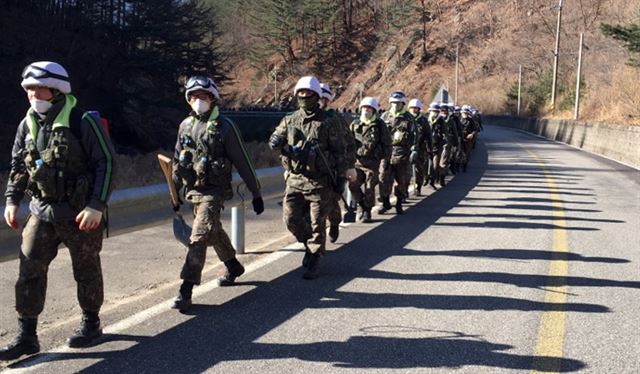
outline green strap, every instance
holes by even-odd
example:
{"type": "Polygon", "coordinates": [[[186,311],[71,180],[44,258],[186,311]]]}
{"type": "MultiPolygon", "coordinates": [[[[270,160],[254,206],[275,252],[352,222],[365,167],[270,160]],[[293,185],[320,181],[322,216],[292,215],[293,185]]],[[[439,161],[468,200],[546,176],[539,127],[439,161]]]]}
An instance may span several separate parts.
{"type": "Polygon", "coordinates": [[[106,143],[102,132],[99,126],[93,116],[88,113],[85,113],[82,118],[88,120],[91,125],[94,132],[99,141],[100,146],[106,158],[107,162],[107,168],[100,198],[101,202],[105,202],[108,196],[109,188],[112,176],[113,162],[113,158],[111,153],[106,143]]]}

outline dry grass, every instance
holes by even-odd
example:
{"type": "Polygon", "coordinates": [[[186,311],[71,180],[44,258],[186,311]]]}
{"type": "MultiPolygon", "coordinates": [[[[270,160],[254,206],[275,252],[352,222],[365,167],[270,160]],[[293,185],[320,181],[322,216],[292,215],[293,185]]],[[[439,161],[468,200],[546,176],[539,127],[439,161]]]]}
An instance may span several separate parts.
{"type": "MultiPolygon", "coordinates": [[[[129,155],[116,155],[116,162],[118,166],[117,172],[114,179],[114,187],[120,189],[124,188],[137,187],[165,182],[164,177],[160,169],[157,159],[157,153],[162,153],[171,157],[171,153],[160,150],[159,151],[141,155],[127,156],[129,155]]],[[[280,165],[277,155],[270,149],[266,143],[251,142],[246,144],[247,151],[254,164],[255,168],[262,168],[280,165]]],[[[0,173],[0,185],[4,191],[8,178],[8,171],[0,173]]]]}
{"type": "Polygon", "coordinates": [[[593,89],[597,94],[590,95],[585,99],[582,107],[584,108],[581,112],[581,119],[586,120],[594,120],[602,122],[619,123],[640,125],[640,91],[637,86],[640,73],[639,69],[634,68],[627,66],[623,66],[614,70],[610,84],[603,83],[593,89]]]}

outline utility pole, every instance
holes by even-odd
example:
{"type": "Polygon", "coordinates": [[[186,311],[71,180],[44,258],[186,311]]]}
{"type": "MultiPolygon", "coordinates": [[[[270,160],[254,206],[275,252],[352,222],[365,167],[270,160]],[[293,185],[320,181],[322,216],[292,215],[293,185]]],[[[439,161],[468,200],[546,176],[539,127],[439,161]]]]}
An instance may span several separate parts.
{"type": "Polygon", "coordinates": [[[517,110],[517,117],[521,116],[520,115],[521,107],[521,94],[522,74],[522,65],[519,65],[519,70],[518,87],[518,91],[517,110]]]}
{"type": "Polygon", "coordinates": [[[583,33],[580,33],[580,41],[579,52],[577,72],[576,92],[575,105],[574,114],[574,118],[576,121],[579,117],[580,94],[580,90],[581,74],[582,66],[583,44],[583,33]]]}
{"type": "Polygon", "coordinates": [[[278,106],[278,102],[277,83],[277,65],[275,65],[274,68],[274,107],[276,107],[278,106]]]}
{"type": "Polygon", "coordinates": [[[555,110],[556,93],[557,79],[558,68],[559,56],[560,34],[561,27],[562,11],[563,0],[559,0],[558,11],[557,27],[556,32],[556,38],[554,55],[553,78],[552,82],[551,105],[552,109],[555,110]]]}
{"type": "Polygon", "coordinates": [[[456,46],[456,56],[455,75],[455,79],[454,98],[454,102],[458,104],[458,91],[459,71],[459,42],[456,46]]]}

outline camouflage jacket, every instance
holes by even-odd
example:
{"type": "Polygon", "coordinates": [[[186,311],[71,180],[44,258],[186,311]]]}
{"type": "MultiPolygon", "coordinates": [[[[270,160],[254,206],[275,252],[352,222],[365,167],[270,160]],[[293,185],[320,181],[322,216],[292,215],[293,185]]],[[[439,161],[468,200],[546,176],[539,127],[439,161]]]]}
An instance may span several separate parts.
{"type": "Polygon", "coordinates": [[[408,161],[411,152],[415,145],[415,140],[414,120],[412,115],[406,111],[403,111],[395,115],[389,111],[382,114],[381,119],[384,121],[388,128],[392,139],[392,148],[391,163],[394,164],[404,161],[408,161]]]}
{"type": "Polygon", "coordinates": [[[337,116],[329,116],[325,111],[318,109],[312,113],[308,114],[301,108],[283,117],[273,134],[282,138],[286,141],[280,149],[282,162],[286,170],[285,177],[287,186],[299,190],[308,191],[320,188],[331,187],[333,183],[333,177],[342,177],[349,166],[346,155],[346,144],[343,132],[340,129],[337,116]]]}

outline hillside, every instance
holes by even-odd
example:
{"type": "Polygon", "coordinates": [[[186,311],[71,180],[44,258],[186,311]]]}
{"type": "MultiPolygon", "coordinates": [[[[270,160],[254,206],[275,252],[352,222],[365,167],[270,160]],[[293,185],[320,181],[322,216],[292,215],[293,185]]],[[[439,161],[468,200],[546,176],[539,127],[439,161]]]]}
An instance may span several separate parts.
{"type": "MultiPolygon", "coordinates": [[[[334,105],[341,107],[355,107],[361,96],[373,95],[384,99],[391,90],[402,89],[409,95],[429,101],[436,90],[444,83],[454,92],[456,44],[460,47],[459,103],[473,103],[488,113],[514,112],[514,102],[507,99],[509,91],[517,88],[518,65],[523,67],[523,111],[527,114],[572,118],[580,31],[584,32],[585,44],[583,71],[581,119],[640,124],[640,93],[635,88],[640,70],[625,65],[631,56],[618,42],[603,35],[600,30],[601,23],[623,24],[637,22],[640,18],[640,4],[619,0],[570,0],[563,3],[557,110],[550,113],[547,99],[550,94],[558,0],[454,0],[444,2],[424,1],[429,20],[426,24],[426,55],[422,50],[422,22],[409,13],[399,24],[379,32],[385,22],[371,22],[374,10],[367,14],[367,3],[383,8],[385,2],[355,2],[363,6],[359,14],[360,23],[349,37],[352,44],[352,55],[345,59],[345,68],[325,70],[304,59],[304,50],[297,45],[298,60],[295,70],[287,74],[280,72],[277,88],[280,96],[289,96],[298,75],[313,73],[339,87],[334,105]]],[[[264,60],[265,69],[257,69],[240,54],[234,61],[230,74],[232,80],[223,88],[233,105],[273,102],[274,82],[263,72],[282,62],[276,53],[264,60]]],[[[251,38],[244,38],[244,49],[251,48],[251,38]]],[[[416,1],[410,11],[418,11],[422,2],[416,1]]],[[[386,15],[378,10],[378,17],[386,15]]]]}

